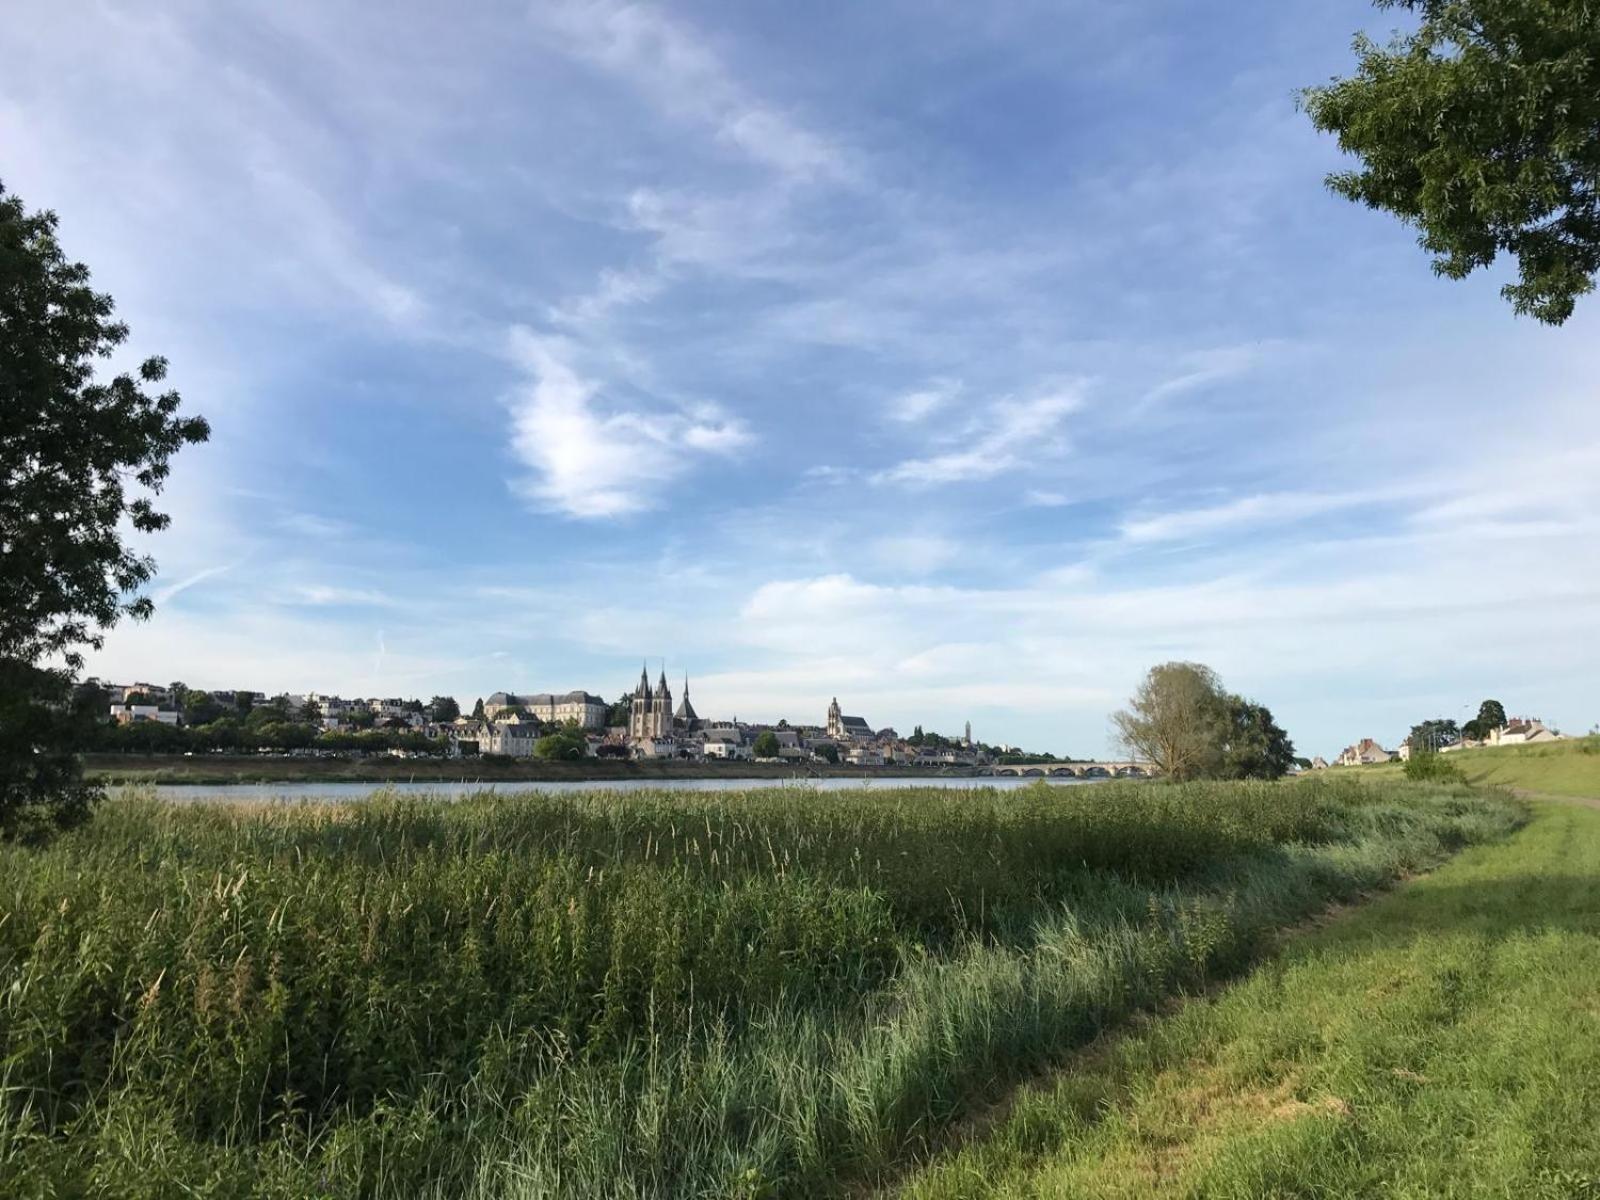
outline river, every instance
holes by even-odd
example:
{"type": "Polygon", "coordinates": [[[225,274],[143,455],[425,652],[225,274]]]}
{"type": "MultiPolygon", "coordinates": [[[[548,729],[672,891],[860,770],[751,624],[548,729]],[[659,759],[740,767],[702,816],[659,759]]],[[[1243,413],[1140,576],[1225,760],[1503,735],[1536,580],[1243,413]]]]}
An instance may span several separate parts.
{"type": "Polygon", "coordinates": [[[533,791],[558,793],[657,791],[738,791],[777,788],[794,788],[820,791],[881,790],[904,788],[935,788],[955,790],[987,789],[1010,790],[1038,783],[1064,787],[1093,783],[1100,780],[1071,778],[962,777],[932,777],[882,778],[854,777],[798,778],[685,778],[555,781],[479,782],[475,781],[359,782],[290,782],[270,783],[159,785],[154,790],[163,799],[185,801],[208,800],[331,802],[365,798],[376,792],[454,797],[485,792],[515,793],[533,791]]]}

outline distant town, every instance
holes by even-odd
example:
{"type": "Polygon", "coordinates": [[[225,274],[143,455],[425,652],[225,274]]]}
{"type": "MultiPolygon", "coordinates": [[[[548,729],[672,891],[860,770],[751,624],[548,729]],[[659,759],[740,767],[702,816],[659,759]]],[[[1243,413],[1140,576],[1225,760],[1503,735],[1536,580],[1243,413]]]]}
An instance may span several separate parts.
{"type": "Polygon", "coordinates": [[[1003,764],[1046,764],[1073,760],[975,740],[969,721],[957,735],[925,732],[919,724],[908,735],[845,712],[834,696],[816,721],[763,723],[701,716],[692,703],[688,678],[676,698],[663,669],[654,683],[643,669],[636,685],[612,703],[586,690],[535,693],[493,692],[464,711],[456,699],[348,698],[321,692],[269,694],[243,689],[202,689],[145,682],[118,684],[92,679],[79,686],[79,701],[107,716],[97,749],[134,753],[207,753],[278,752],[299,755],[366,755],[565,760],[583,759],[804,762],[874,766],[970,767],[1003,764]]]}

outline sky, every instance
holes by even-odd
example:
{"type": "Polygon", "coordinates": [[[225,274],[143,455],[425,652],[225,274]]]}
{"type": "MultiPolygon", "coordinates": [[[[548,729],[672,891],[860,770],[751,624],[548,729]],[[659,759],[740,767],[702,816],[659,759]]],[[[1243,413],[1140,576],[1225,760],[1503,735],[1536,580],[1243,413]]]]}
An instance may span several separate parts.
{"type": "Polygon", "coordinates": [[[1600,298],[1558,330],[1515,317],[1498,294],[1508,271],[1440,281],[1408,228],[1331,195],[1321,181],[1342,157],[1295,106],[1296,89],[1350,70],[1353,32],[1386,33],[1401,16],[1347,0],[1316,4],[996,0],[990,3],[429,3],[12,0],[0,37],[0,179],[29,205],[57,211],[63,240],[133,328],[123,365],[156,353],[214,437],[174,461],[150,622],[117,626],[87,668],[104,679],[385,697],[583,689],[616,699],[649,661],[708,716],[821,723],[830,697],[876,726],[923,727],[1089,758],[1114,751],[1109,717],[1156,662],[1196,659],[1272,710],[1303,753],[1330,755],[1364,735],[1392,744],[1426,716],[1469,717],[1486,696],[1577,734],[1599,721],[1600,298]]]}

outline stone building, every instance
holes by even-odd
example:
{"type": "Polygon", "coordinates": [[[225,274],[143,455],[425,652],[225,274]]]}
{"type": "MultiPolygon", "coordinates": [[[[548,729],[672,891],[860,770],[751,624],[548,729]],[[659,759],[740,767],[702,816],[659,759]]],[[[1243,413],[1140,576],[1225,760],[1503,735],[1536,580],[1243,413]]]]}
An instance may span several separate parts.
{"type": "Polygon", "coordinates": [[[836,697],[834,697],[828,709],[826,731],[828,737],[841,741],[866,740],[874,737],[873,731],[863,718],[843,714],[836,697]]]}
{"type": "Polygon", "coordinates": [[[634,741],[669,737],[673,730],[672,698],[663,669],[655,689],[650,685],[646,667],[641,672],[639,685],[630,701],[629,737],[634,741]]]}

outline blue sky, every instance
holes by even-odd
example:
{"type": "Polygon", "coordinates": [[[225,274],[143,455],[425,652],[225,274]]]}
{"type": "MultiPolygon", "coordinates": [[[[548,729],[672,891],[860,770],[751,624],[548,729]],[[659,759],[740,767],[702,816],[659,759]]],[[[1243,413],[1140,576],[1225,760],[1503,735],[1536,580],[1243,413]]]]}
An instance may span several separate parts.
{"type": "Polygon", "coordinates": [[[702,714],[820,721],[831,695],[876,725],[935,727],[1087,756],[1109,750],[1108,717],[1153,662],[1198,658],[1274,710],[1304,752],[1330,754],[1362,735],[1393,741],[1424,715],[1459,715],[1486,695],[1579,733],[1597,721],[1600,301],[1556,331],[1514,318],[1497,294],[1504,272],[1440,282],[1406,228],[1328,195],[1320,180],[1340,157],[1294,108],[1295,89],[1349,69],[1351,33],[1396,20],[1363,4],[877,3],[871,5],[534,3],[472,6],[23,2],[0,29],[0,178],[31,205],[56,208],[69,252],[87,261],[133,328],[130,356],[158,353],[215,436],[176,465],[151,623],[118,628],[89,668],[101,675],[280,690],[417,695],[583,687],[612,699],[636,679],[640,658],[690,676],[702,714]]]}

